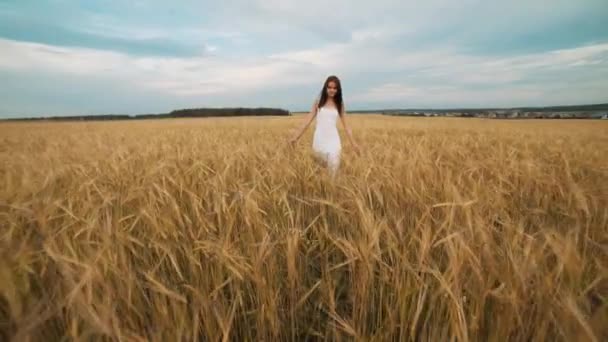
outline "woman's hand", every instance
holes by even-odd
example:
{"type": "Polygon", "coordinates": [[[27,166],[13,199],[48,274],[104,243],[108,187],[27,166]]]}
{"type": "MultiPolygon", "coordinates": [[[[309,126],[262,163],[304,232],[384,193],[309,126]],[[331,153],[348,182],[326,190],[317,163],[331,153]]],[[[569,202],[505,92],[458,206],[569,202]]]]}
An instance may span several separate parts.
{"type": "Polygon", "coordinates": [[[288,139],[288,145],[291,147],[295,147],[296,143],[297,143],[298,139],[294,137],[292,137],[288,139]]]}
{"type": "Polygon", "coordinates": [[[352,142],[353,148],[355,152],[358,156],[361,156],[361,149],[357,143],[353,142],[353,144],[352,142]]]}
{"type": "Polygon", "coordinates": [[[305,120],[305,121],[300,129],[288,140],[288,144],[292,147],[294,147],[299,139],[304,133],[311,123],[315,118],[317,114],[317,111],[318,101],[315,101],[312,106],[310,111],[305,120]]]}

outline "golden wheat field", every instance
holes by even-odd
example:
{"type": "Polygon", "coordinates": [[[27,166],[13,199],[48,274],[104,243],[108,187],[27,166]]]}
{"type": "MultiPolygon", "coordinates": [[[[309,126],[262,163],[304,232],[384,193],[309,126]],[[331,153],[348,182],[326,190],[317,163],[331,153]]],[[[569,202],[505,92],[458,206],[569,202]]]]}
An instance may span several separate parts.
{"type": "Polygon", "coordinates": [[[104,122],[4,122],[0,126],[0,340],[31,341],[316,341],[599,341],[608,339],[608,123],[596,121],[520,120],[514,121],[444,118],[402,118],[374,115],[348,116],[362,155],[353,153],[340,126],[344,149],[340,173],[334,182],[311,155],[312,126],[292,150],[285,142],[304,117],[224,118],[104,122]]]}

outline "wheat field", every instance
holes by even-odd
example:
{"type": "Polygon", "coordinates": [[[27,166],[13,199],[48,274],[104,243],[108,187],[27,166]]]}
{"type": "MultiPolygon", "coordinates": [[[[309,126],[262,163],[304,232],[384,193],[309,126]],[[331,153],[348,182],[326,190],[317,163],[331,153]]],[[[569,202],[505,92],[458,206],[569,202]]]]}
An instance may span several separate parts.
{"type": "Polygon", "coordinates": [[[340,173],[334,181],[311,156],[312,126],[293,149],[285,143],[293,130],[302,123],[303,117],[225,118],[92,122],[4,122],[0,127],[0,340],[29,341],[464,341],[606,341],[608,337],[608,123],[599,121],[553,120],[498,120],[443,118],[403,118],[374,115],[350,115],[349,120],[363,154],[356,156],[341,130],[344,148],[340,173]]]}

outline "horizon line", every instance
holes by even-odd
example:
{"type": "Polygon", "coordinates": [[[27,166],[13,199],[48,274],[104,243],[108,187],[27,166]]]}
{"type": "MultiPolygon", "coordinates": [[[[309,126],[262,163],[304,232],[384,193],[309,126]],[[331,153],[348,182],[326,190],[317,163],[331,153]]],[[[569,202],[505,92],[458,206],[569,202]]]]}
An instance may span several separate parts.
{"type": "MultiPolygon", "coordinates": [[[[359,109],[351,109],[346,111],[354,113],[371,112],[404,111],[466,111],[473,110],[477,111],[482,110],[511,110],[534,109],[566,108],[571,107],[608,107],[608,102],[602,103],[580,104],[558,105],[532,106],[500,107],[432,107],[422,108],[424,107],[415,108],[397,107],[393,108],[389,107],[383,108],[359,109]]],[[[211,106],[209,107],[197,107],[174,109],[167,112],[128,114],[124,113],[83,114],[67,115],[51,115],[49,116],[41,114],[36,116],[6,117],[0,118],[0,121],[8,120],[23,119],[74,117],[116,116],[125,116],[134,117],[148,115],[165,115],[175,111],[190,109],[274,109],[286,110],[291,113],[306,113],[310,110],[291,110],[280,107],[260,106],[211,106]]],[[[605,110],[603,108],[594,110],[605,110]]]]}

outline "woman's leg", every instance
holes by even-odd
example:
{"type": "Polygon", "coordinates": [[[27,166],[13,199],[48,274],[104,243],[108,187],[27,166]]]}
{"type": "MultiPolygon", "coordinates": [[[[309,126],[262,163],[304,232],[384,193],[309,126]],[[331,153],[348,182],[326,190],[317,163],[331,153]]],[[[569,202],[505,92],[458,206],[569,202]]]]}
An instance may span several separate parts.
{"type": "Polygon", "coordinates": [[[327,163],[330,173],[331,177],[334,178],[336,177],[340,164],[340,151],[336,151],[338,152],[328,153],[327,156],[327,163]]]}
{"type": "Polygon", "coordinates": [[[318,151],[313,151],[313,154],[312,154],[314,161],[324,167],[327,165],[327,161],[326,154],[322,152],[318,151]]]}
{"type": "Polygon", "coordinates": [[[316,162],[318,162],[322,167],[327,168],[332,178],[336,177],[340,164],[340,151],[330,152],[314,151],[313,156],[316,162]]]}

